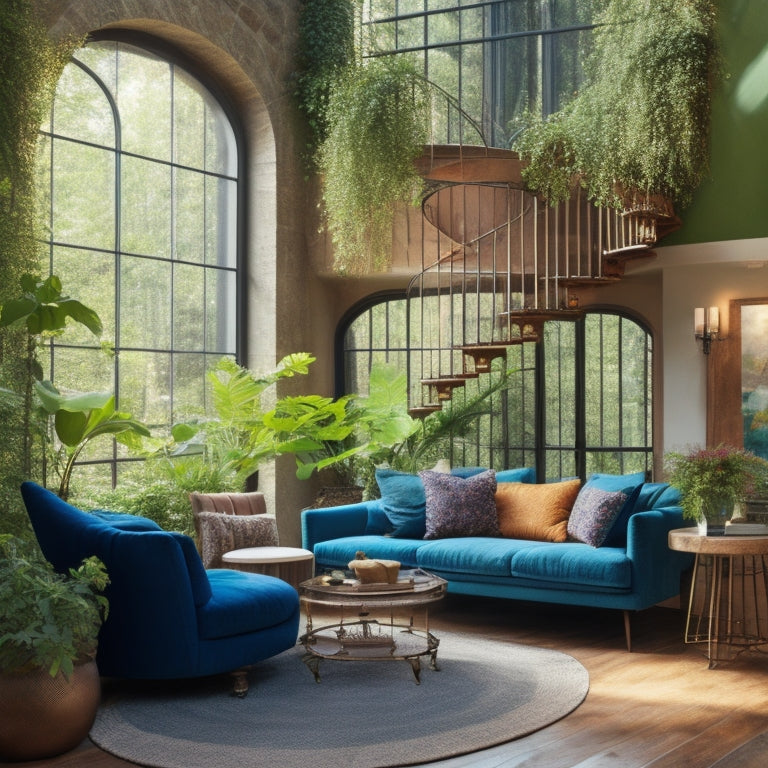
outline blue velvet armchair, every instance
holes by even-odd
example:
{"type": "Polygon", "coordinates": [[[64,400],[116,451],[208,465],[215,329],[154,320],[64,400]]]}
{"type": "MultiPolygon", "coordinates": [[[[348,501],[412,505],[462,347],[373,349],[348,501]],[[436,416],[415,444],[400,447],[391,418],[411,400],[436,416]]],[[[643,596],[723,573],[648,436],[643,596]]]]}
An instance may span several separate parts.
{"type": "Polygon", "coordinates": [[[95,555],[105,563],[111,582],[107,592],[111,611],[100,633],[97,663],[102,676],[139,679],[191,678],[229,672],[235,673],[235,692],[243,696],[247,690],[246,667],[293,647],[297,640],[299,618],[298,594],[289,584],[273,577],[223,569],[205,570],[193,540],[185,535],[163,531],[150,519],[116,513],[86,513],[62,501],[58,496],[30,481],[22,484],[22,495],[41,551],[58,572],[78,565],[84,557],[95,555]]]}

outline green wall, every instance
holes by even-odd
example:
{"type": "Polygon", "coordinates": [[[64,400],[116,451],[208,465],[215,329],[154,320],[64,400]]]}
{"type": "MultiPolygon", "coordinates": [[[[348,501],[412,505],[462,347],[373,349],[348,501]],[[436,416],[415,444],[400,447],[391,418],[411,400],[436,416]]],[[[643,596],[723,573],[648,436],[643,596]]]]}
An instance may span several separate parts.
{"type": "Polygon", "coordinates": [[[689,208],[680,213],[684,223],[681,229],[664,240],[663,245],[742,239],[768,236],[768,5],[765,0],[719,0],[720,15],[719,22],[726,80],[718,87],[714,100],[711,139],[711,179],[702,184],[689,208]]]}

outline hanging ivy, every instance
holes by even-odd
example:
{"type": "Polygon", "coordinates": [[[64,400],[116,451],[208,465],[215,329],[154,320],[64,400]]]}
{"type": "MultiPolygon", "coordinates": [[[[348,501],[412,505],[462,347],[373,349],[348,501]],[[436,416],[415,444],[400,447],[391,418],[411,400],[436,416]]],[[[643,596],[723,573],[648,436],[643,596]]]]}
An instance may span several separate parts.
{"type": "Polygon", "coordinates": [[[586,85],[561,112],[535,122],[521,134],[513,147],[530,163],[524,175],[527,184],[554,204],[568,197],[570,190],[564,179],[578,173],[592,200],[599,204],[621,205],[623,194],[630,190],[642,196],[661,195],[684,207],[708,172],[711,96],[720,68],[716,29],[715,0],[599,0],[592,49],[585,63],[586,85]]]}
{"type": "MultiPolygon", "coordinates": [[[[40,272],[35,209],[35,166],[39,130],[50,104],[62,69],[79,42],[70,39],[60,42],[51,41],[30,0],[4,0],[0,5],[0,173],[0,306],[16,294],[22,274],[40,272]]],[[[0,442],[0,509],[4,513],[3,530],[19,530],[26,517],[19,509],[18,487],[22,480],[37,476],[40,470],[40,445],[34,440],[35,428],[31,399],[22,393],[29,392],[36,363],[25,329],[3,328],[0,332],[0,421],[3,425],[3,438],[0,442]]]]}
{"type": "Polygon", "coordinates": [[[393,214],[398,204],[416,202],[423,184],[414,164],[428,140],[430,107],[429,85],[405,57],[382,57],[361,65],[348,67],[331,92],[328,110],[328,135],[320,150],[320,166],[323,177],[323,194],[327,223],[335,248],[335,269],[344,274],[361,274],[386,268],[391,258],[393,214]]]}
{"type": "Polygon", "coordinates": [[[327,137],[330,94],[334,84],[346,69],[355,62],[354,32],[356,15],[360,0],[305,0],[301,5],[298,28],[299,39],[295,96],[299,107],[306,119],[309,132],[306,148],[306,160],[310,169],[315,169],[317,150],[327,137]]]}

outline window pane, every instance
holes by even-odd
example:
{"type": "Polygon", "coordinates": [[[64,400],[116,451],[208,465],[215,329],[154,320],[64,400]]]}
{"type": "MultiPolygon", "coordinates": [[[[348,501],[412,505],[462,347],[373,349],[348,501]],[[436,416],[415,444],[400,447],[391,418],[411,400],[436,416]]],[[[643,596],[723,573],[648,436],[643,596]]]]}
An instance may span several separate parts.
{"type": "Polygon", "coordinates": [[[206,380],[205,376],[208,362],[206,354],[174,354],[173,359],[174,393],[173,414],[173,423],[194,418],[202,418],[205,414],[205,400],[206,396],[205,385],[206,380]]]}
{"type": "Polygon", "coordinates": [[[206,269],[206,350],[210,352],[217,352],[221,354],[233,354],[236,349],[236,334],[237,322],[236,303],[234,299],[236,295],[236,273],[220,270],[206,269]]]}
{"type": "MultiPolygon", "coordinates": [[[[102,339],[114,341],[116,332],[115,321],[115,262],[113,254],[69,248],[54,248],[52,272],[61,278],[64,291],[97,312],[102,323],[103,328],[102,339]]],[[[65,342],[91,345],[98,344],[99,340],[86,328],[80,324],[69,322],[65,342]]]]}
{"type": "Polygon", "coordinates": [[[96,391],[100,392],[109,391],[114,391],[114,361],[99,349],[67,349],[67,356],[57,359],[55,370],[56,387],[62,391],[69,390],[85,392],[96,391]]]}
{"type": "Polygon", "coordinates": [[[113,151],[78,144],[65,140],[54,139],[52,160],[55,170],[52,183],[53,192],[52,231],[53,240],[62,243],[75,244],[92,248],[113,249],[115,245],[115,156],[113,151]]]}
{"type": "Polygon", "coordinates": [[[171,161],[172,127],[171,68],[169,64],[137,48],[130,47],[131,55],[121,55],[118,60],[118,69],[116,94],[121,118],[123,151],[165,161],[171,161]]]}
{"type": "Polygon", "coordinates": [[[122,163],[121,204],[121,249],[131,253],[156,256],[171,257],[171,211],[170,204],[172,200],[171,167],[138,158],[124,157],[122,163]]]}
{"type": "Polygon", "coordinates": [[[178,264],[173,267],[174,280],[173,285],[173,346],[174,350],[195,351],[204,351],[204,326],[205,314],[200,312],[200,307],[204,305],[205,287],[205,273],[198,267],[178,264]]]}
{"type": "Polygon", "coordinates": [[[126,347],[171,349],[171,313],[169,309],[172,304],[171,275],[171,263],[139,258],[124,257],[121,263],[120,273],[121,289],[120,316],[120,345],[126,347]]]}
{"type": "Polygon", "coordinates": [[[57,96],[55,104],[53,130],[57,135],[74,138],[82,141],[109,147],[115,147],[115,129],[113,113],[105,94],[92,77],[78,66],[66,67],[57,87],[57,96]]]}
{"type": "Polygon", "coordinates": [[[205,245],[206,251],[205,260],[207,264],[231,268],[235,268],[237,261],[236,239],[237,229],[237,184],[233,181],[211,176],[205,176],[205,245]]]}
{"type": "MultiPolygon", "coordinates": [[[[206,204],[205,186],[206,178],[203,174],[193,171],[177,169],[174,174],[175,180],[174,199],[175,215],[174,220],[175,244],[174,258],[202,264],[205,260],[206,204]]],[[[217,229],[214,222],[212,229],[217,229]]]]}
{"type": "Polygon", "coordinates": [[[126,351],[121,353],[118,385],[120,407],[148,426],[155,436],[168,436],[171,419],[171,357],[170,353],[130,352],[126,351]]]}

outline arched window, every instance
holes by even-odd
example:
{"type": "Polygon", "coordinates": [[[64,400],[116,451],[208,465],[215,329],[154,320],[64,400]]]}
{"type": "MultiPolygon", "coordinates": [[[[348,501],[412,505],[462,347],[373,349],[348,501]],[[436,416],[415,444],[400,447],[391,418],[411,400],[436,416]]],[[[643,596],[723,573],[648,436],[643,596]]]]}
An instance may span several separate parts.
{"type": "MultiPolygon", "coordinates": [[[[168,435],[171,423],[205,411],[205,372],[215,359],[238,352],[238,217],[240,168],[235,127],[222,103],[170,53],[159,54],[150,41],[101,40],[90,42],[77,52],[60,79],[49,123],[42,128],[41,187],[51,272],[61,277],[65,291],[97,311],[104,325],[104,342],[115,350],[110,357],[86,329],[73,330],[50,345],[50,376],[59,389],[115,392],[118,408],[146,423],[156,436],[168,435]]],[[[97,440],[84,458],[97,478],[116,480],[121,460],[129,458],[119,446],[97,440]]]]}
{"type": "MultiPolygon", "coordinates": [[[[540,480],[572,476],[586,477],[595,472],[622,473],[643,471],[649,474],[653,465],[652,414],[652,339],[649,331],[633,319],[614,311],[589,311],[579,321],[546,321],[541,342],[509,346],[503,363],[511,373],[508,388],[489,398],[489,414],[478,419],[471,434],[452,442],[450,460],[454,465],[491,467],[499,469],[521,466],[535,466],[540,480]]],[[[367,373],[375,362],[391,362],[406,370],[408,354],[407,298],[384,295],[360,303],[345,317],[337,336],[337,370],[344,375],[339,391],[367,394],[367,373]]],[[[472,380],[453,395],[461,398],[483,386],[472,380]]],[[[445,351],[453,346],[451,339],[446,339],[445,351]]],[[[412,350],[415,355],[436,350],[412,350]]]]}

